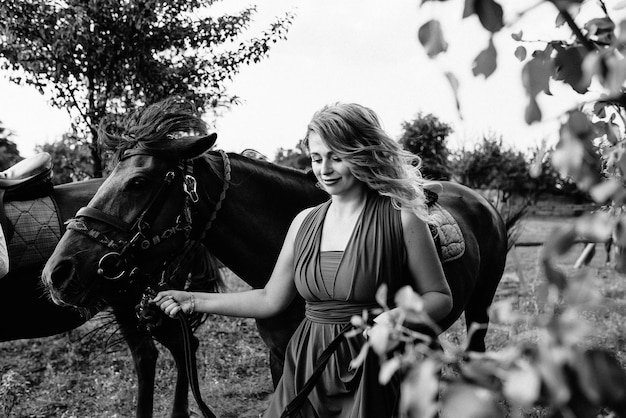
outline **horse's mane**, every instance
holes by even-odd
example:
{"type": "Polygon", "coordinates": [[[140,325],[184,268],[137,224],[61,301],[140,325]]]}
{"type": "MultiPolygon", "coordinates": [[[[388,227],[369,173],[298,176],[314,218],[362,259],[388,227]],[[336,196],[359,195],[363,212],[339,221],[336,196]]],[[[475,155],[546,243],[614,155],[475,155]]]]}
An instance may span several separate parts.
{"type": "MultiPolygon", "coordinates": [[[[234,167],[241,167],[245,166],[247,171],[257,179],[265,179],[264,183],[269,187],[279,188],[285,190],[299,190],[306,186],[306,184],[315,184],[315,179],[312,172],[280,165],[275,163],[263,160],[250,158],[236,153],[227,153],[234,167]]],[[[223,180],[223,160],[220,154],[216,151],[211,151],[203,155],[205,160],[214,174],[223,180]]]]}
{"type": "Polygon", "coordinates": [[[207,124],[202,120],[193,103],[180,97],[175,96],[139,109],[123,118],[106,118],[100,123],[98,134],[98,140],[104,149],[116,152],[113,161],[118,161],[125,151],[132,148],[157,149],[161,142],[167,140],[175,140],[182,136],[207,134],[208,130],[207,124]]]}

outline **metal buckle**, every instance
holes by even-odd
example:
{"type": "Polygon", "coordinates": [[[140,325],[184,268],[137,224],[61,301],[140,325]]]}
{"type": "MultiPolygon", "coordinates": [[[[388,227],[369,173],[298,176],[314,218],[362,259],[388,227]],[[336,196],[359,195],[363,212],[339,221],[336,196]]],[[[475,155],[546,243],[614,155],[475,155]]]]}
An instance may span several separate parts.
{"type": "Polygon", "coordinates": [[[189,175],[185,175],[185,178],[183,186],[185,192],[190,198],[193,203],[198,203],[199,199],[197,192],[197,184],[196,180],[193,176],[189,175]]]}

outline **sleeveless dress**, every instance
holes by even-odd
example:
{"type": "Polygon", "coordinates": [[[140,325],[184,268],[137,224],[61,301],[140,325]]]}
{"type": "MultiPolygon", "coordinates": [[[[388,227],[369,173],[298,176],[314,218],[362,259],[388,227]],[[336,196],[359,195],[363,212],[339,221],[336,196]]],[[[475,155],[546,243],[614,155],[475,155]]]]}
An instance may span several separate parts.
{"type": "MultiPolygon", "coordinates": [[[[315,368],[316,362],[323,350],[327,347],[353,315],[361,314],[363,310],[379,307],[375,300],[376,291],[382,283],[388,283],[390,296],[404,283],[407,276],[406,259],[400,212],[392,207],[390,199],[371,192],[344,252],[319,252],[323,225],[330,200],[314,208],[305,218],[295,239],[295,286],[306,302],[305,317],[288,344],[283,372],[264,418],[278,418],[288,404],[301,389],[315,368]]],[[[364,337],[358,336],[344,340],[331,358],[300,412],[299,417],[314,418],[383,418],[395,416],[399,400],[399,377],[394,377],[385,387],[378,383],[379,360],[373,351],[369,353],[364,363],[358,369],[350,369],[350,361],[357,357],[365,341],[364,337]]]]}

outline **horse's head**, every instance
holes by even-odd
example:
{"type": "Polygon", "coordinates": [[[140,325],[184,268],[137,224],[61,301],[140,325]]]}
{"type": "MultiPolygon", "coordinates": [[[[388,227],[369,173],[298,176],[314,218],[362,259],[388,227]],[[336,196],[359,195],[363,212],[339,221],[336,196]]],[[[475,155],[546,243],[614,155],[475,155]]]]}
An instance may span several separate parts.
{"type": "Polygon", "coordinates": [[[132,119],[122,134],[114,135],[101,130],[101,140],[117,139],[117,164],[88,205],[77,212],[75,218],[68,222],[66,231],[44,268],[42,277],[52,299],[57,303],[86,308],[99,308],[111,301],[117,293],[126,291],[133,286],[144,287],[155,284],[145,282],[155,277],[164,276],[173,263],[183,264],[185,251],[189,249],[193,233],[191,219],[193,206],[198,200],[192,160],[214,146],[216,134],[189,135],[180,133],[191,130],[197,133],[202,124],[196,116],[161,106],[132,119]]]}

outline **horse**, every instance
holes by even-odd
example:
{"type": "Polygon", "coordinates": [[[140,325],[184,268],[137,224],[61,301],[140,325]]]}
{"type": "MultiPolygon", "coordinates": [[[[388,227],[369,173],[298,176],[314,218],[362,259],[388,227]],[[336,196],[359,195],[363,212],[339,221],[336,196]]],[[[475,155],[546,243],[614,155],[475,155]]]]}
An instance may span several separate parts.
{"type": "MultiPolygon", "coordinates": [[[[117,135],[117,164],[89,204],[77,212],[75,223],[70,225],[46,264],[42,278],[53,300],[60,304],[87,307],[115,299],[120,288],[128,288],[133,271],[147,272],[149,277],[157,277],[161,265],[190,243],[200,241],[226,266],[253,288],[262,288],[267,282],[291,221],[299,211],[327,200],[329,196],[321,191],[310,173],[213,149],[216,139],[216,134],[185,135],[180,132],[198,131],[199,118],[159,103],[132,117],[126,134],[117,135]]],[[[503,273],[508,248],[506,227],[501,217],[490,203],[476,192],[460,184],[441,182],[442,188],[437,202],[448,211],[457,222],[464,238],[465,250],[461,257],[444,263],[444,271],[453,295],[453,311],[438,324],[442,330],[448,329],[464,312],[469,333],[476,323],[487,324],[489,308],[503,273]]],[[[304,316],[302,299],[297,297],[284,312],[272,318],[257,321],[258,332],[269,349],[272,378],[275,385],[281,376],[285,349],[291,335],[304,316]]],[[[473,333],[468,345],[469,350],[484,351],[487,328],[483,326],[473,333]]],[[[142,286],[159,289],[159,283],[145,281],[142,286]]]]}
{"type": "MultiPolygon", "coordinates": [[[[45,260],[15,264],[6,276],[0,278],[0,293],[6,296],[0,306],[0,315],[4,318],[0,327],[0,342],[51,336],[72,330],[82,325],[105,305],[93,306],[86,310],[79,310],[54,303],[48,296],[41,281],[41,273],[45,260]]],[[[117,322],[118,327],[132,354],[138,381],[136,416],[149,418],[152,414],[155,374],[158,351],[153,341],[153,337],[170,351],[179,367],[171,416],[188,416],[188,377],[184,366],[185,356],[181,330],[175,321],[166,321],[156,334],[141,327],[134,308],[141,296],[126,292],[117,295],[117,303],[111,304],[111,311],[117,322]]],[[[61,225],[73,217],[79,208],[87,205],[105,179],[94,179],[54,186],[45,196],[53,201],[61,225]]],[[[25,249],[23,242],[16,239],[9,242],[10,252],[23,253],[25,249]]],[[[23,200],[27,206],[33,200],[23,200]]],[[[197,345],[198,341],[194,338],[192,343],[197,345]]],[[[50,254],[39,254],[44,257],[50,254]]]]}

